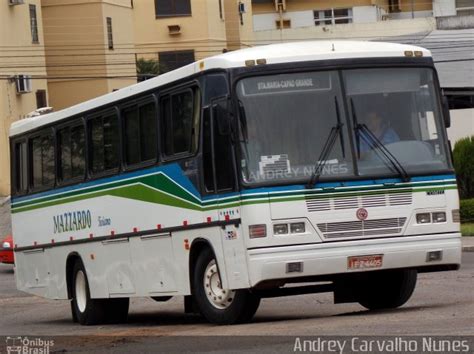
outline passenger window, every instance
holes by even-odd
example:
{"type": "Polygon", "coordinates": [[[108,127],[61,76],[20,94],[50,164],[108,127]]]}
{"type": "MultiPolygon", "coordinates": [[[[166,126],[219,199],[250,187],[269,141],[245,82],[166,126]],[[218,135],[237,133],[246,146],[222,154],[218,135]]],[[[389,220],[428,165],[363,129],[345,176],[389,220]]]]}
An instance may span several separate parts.
{"type": "Polygon", "coordinates": [[[54,186],[55,175],[54,152],[54,143],[52,134],[45,134],[31,139],[30,146],[30,150],[32,165],[31,173],[32,181],[32,188],[42,188],[54,186]]]}
{"type": "Polygon", "coordinates": [[[136,106],[123,110],[123,115],[125,123],[125,153],[126,163],[130,165],[151,160],[155,158],[157,153],[156,132],[156,111],[154,102],[151,102],[138,107],[136,106]]]}
{"type": "Polygon", "coordinates": [[[83,125],[72,127],[67,127],[58,131],[58,135],[59,171],[58,179],[61,181],[65,181],[82,177],[85,175],[85,133],[83,125]]]}
{"type": "Polygon", "coordinates": [[[161,105],[163,121],[164,151],[165,156],[172,156],[177,154],[192,153],[196,150],[196,133],[198,121],[198,114],[199,110],[197,106],[199,102],[192,90],[188,90],[167,96],[161,100],[161,105]]]}
{"type": "Polygon", "coordinates": [[[89,130],[91,139],[91,161],[90,163],[91,169],[94,174],[118,168],[119,164],[119,129],[117,116],[115,114],[91,119],[89,125],[89,130]]]}
{"type": "Polygon", "coordinates": [[[16,192],[21,194],[26,192],[28,187],[27,170],[27,149],[26,142],[15,143],[15,188],[16,192]]]}

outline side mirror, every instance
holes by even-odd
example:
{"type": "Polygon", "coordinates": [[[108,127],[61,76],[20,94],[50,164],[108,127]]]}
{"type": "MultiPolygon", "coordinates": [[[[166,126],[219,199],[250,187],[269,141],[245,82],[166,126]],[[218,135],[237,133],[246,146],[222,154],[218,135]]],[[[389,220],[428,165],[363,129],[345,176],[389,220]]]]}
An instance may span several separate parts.
{"type": "Polygon", "coordinates": [[[443,115],[444,119],[445,127],[448,128],[451,126],[451,119],[449,106],[449,102],[447,97],[446,96],[442,96],[443,115]]]}
{"type": "Polygon", "coordinates": [[[228,99],[222,99],[213,103],[212,108],[213,119],[217,122],[218,132],[221,135],[230,135],[232,131],[232,120],[228,110],[228,99]]]}

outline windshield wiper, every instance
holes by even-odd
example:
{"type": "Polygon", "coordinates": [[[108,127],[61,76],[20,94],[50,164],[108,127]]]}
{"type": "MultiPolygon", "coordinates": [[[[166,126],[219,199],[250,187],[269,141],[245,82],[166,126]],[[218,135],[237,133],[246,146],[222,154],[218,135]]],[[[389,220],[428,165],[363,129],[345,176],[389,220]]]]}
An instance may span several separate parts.
{"type": "Polygon", "coordinates": [[[306,186],[307,189],[313,188],[318,181],[322,173],[323,167],[325,166],[328,157],[333,148],[336,141],[338,134],[341,141],[341,145],[343,157],[345,157],[344,143],[343,138],[342,127],[343,125],[341,121],[338,104],[337,97],[335,97],[335,103],[337,119],[337,124],[331,128],[331,130],[327,138],[320,155],[314,171],[311,176],[309,181],[306,186]]]}
{"type": "Polygon", "coordinates": [[[357,117],[353,100],[350,99],[351,106],[353,123],[356,134],[356,138],[357,150],[358,158],[360,158],[360,132],[365,133],[362,136],[367,143],[371,148],[375,147],[379,149],[385,158],[393,167],[398,173],[402,180],[402,181],[406,182],[410,180],[410,178],[407,172],[401,164],[396,158],[366,125],[358,123],[357,117]]]}

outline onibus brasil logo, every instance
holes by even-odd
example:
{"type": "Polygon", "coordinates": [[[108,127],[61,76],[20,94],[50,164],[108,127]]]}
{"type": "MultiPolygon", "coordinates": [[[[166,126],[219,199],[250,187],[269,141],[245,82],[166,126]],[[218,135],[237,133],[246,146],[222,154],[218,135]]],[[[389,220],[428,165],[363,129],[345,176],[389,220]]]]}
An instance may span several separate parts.
{"type": "Polygon", "coordinates": [[[54,345],[54,340],[47,340],[39,338],[32,338],[17,336],[19,337],[6,337],[6,346],[7,354],[49,354],[51,349],[54,345]]]}

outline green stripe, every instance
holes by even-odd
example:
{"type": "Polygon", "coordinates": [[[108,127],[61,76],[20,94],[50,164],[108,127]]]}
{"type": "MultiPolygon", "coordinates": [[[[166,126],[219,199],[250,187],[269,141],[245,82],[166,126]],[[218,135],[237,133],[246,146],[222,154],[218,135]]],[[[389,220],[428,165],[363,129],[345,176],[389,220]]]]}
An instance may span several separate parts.
{"type": "Polygon", "coordinates": [[[457,189],[455,182],[436,181],[423,183],[414,183],[401,185],[367,186],[340,189],[306,190],[291,191],[279,193],[275,192],[256,193],[255,195],[244,195],[206,201],[201,201],[181,186],[176,184],[166,175],[160,173],[150,176],[140,177],[85,189],[78,191],[67,192],[60,195],[56,195],[30,201],[15,203],[12,208],[12,213],[22,212],[89,199],[105,196],[112,196],[194,210],[214,210],[220,208],[219,204],[225,204],[226,208],[235,207],[241,205],[248,205],[266,203],[297,201],[308,199],[321,199],[379,195],[384,194],[388,191],[392,194],[457,189]]]}

